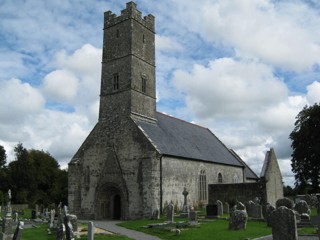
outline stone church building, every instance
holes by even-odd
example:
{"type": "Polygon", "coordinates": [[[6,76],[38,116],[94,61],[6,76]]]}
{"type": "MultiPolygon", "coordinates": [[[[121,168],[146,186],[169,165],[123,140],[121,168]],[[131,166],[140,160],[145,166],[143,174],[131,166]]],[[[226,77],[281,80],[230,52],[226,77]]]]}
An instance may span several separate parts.
{"type": "Polygon", "coordinates": [[[188,199],[189,205],[198,206],[208,203],[208,184],[257,182],[259,178],[240,158],[235,152],[230,150],[208,129],[164,114],[156,111],[155,40],[154,16],[150,15],[142,17],[134,2],[129,2],[118,17],[110,11],[104,13],[104,31],[100,101],[99,120],[89,135],[69,163],[69,171],[68,203],[70,211],[82,218],[99,219],[132,219],[146,217],[150,217],[155,209],[162,211],[167,204],[172,201],[178,208],[182,208],[183,200],[182,192],[185,186],[189,192],[188,199]]]}

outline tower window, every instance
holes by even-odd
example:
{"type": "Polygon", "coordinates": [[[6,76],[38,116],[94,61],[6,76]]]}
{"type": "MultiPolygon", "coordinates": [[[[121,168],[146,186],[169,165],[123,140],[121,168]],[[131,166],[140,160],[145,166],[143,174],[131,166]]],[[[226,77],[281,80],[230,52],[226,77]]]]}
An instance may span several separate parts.
{"type": "Polygon", "coordinates": [[[143,37],[142,40],[144,44],[145,42],[145,35],[143,33],[143,37]]]}
{"type": "Polygon", "coordinates": [[[116,32],[116,37],[119,38],[120,34],[120,30],[118,28],[116,32]]]}
{"type": "Polygon", "coordinates": [[[220,172],[218,175],[218,183],[222,183],[223,181],[222,174],[220,172]]]}
{"type": "Polygon", "coordinates": [[[207,188],[206,175],[205,170],[201,170],[200,172],[199,181],[199,200],[202,201],[206,201],[207,199],[207,188]]]}
{"type": "Polygon", "coordinates": [[[113,75],[113,90],[118,90],[119,88],[119,74],[117,73],[113,75]]]}
{"type": "Polygon", "coordinates": [[[146,90],[146,83],[147,81],[146,76],[144,73],[142,76],[142,92],[144,92],[145,94],[146,90]]]}

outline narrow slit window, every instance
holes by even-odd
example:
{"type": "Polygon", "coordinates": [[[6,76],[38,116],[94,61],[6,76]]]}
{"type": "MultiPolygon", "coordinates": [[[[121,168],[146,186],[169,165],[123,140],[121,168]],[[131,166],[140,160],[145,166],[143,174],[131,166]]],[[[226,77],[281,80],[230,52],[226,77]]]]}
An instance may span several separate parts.
{"type": "Polygon", "coordinates": [[[113,75],[113,90],[115,91],[119,89],[119,74],[117,73],[113,75]]]}
{"type": "Polygon", "coordinates": [[[144,33],[142,39],[143,43],[145,43],[145,36],[144,33]]]}
{"type": "Polygon", "coordinates": [[[120,30],[118,28],[116,32],[116,37],[119,38],[120,34],[120,30]]]}
{"type": "Polygon", "coordinates": [[[142,79],[142,92],[145,93],[146,91],[146,83],[147,81],[145,76],[143,76],[142,79]]]}

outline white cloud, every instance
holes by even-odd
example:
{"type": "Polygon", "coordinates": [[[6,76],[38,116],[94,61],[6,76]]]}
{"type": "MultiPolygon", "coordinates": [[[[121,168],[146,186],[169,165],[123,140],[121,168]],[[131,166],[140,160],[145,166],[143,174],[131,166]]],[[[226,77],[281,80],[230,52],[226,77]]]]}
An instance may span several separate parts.
{"type": "Polygon", "coordinates": [[[27,83],[23,83],[18,79],[13,79],[1,82],[2,87],[0,89],[0,110],[0,119],[2,123],[23,122],[27,116],[31,114],[35,114],[43,108],[45,101],[39,90],[33,87],[27,83]]]}
{"type": "Polygon", "coordinates": [[[307,99],[310,105],[313,105],[315,103],[319,103],[320,101],[320,82],[316,81],[311,84],[307,86],[307,99]]]}
{"type": "Polygon", "coordinates": [[[169,37],[160,35],[156,35],[155,38],[155,43],[158,51],[181,51],[183,50],[183,46],[179,43],[173,39],[169,37]]]}
{"type": "Polygon", "coordinates": [[[301,1],[287,1],[279,2],[260,0],[240,0],[236,1],[224,0],[219,1],[206,1],[201,4],[197,2],[191,2],[180,1],[175,20],[193,32],[200,34],[206,40],[215,43],[220,43],[226,46],[231,47],[237,52],[238,56],[259,59],[264,62],[288,70],[299,71],[310,69],[314,65],[320,63],[320,43],[319,39],[320,33],[320,19],[318,13],[301,1]]]}
{"type": "Polygon", "coordinates": [[[1,136],[0,141],[9,153],[9,161],[13,160],[12,150],[19,141],[27,148],[42,149],[49,152],[65,167],[70,158],[77,150],[92,129],[98,118],[99,100],[99,92],[101,68],[101,50],[87,44],[77,50],[72,54],[69,55],[61,51],[50,65],[58,67],[46,75],[43,79],[43,83],[38,86],[32,86],[17,79],[13,79],[6,81],[2,81],[2,88],[0,88],[0,128],[1,136]],[[53,110],[46,109],[46,99],[55,101],[62,105],[67,105],[73,107],[75,111],[69,112],[64,112],[60,110],[53,110]]]}
{"type": "Polygon", "coordinates": [[[56,70],[46,75],[43,81],[43,90],[45,95],[54,100],[58,102],[69,102],[75,98],[78,90],[79,81],[74,75],[74,74],[68,71],[64,70],[56,70]]]}
{"type": "Polygon", "coordinates": [[[208,67],[197,65],[194,66],[190,73],[183,71],[176,71],[174,75],[174,81],[178,89],[182,89],[187,94],[186,98],[186,102],[189,107],[199,118],[233,116],[238,118],[252,116],[258,111],[265,110],[267,107],[284,100],[287,95],[287,89],[284,83],[279,79],[273,76],[271,68],[265,65],[256,62],[236,61],[230,58],[222,58],[210,62],[208,67]]]}

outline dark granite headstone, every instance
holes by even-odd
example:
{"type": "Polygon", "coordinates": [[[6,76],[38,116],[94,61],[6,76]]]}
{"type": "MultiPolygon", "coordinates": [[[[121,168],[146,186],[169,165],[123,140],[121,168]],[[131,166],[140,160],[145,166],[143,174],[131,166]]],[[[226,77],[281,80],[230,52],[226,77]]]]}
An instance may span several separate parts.
{"type": "Polygon", "coordinates": [[[207,205],[206,208],[207,215],[208,217],[213,216],[218,216],[218,206],[217,204],[213,204],[211,205],[207,205]]]}

